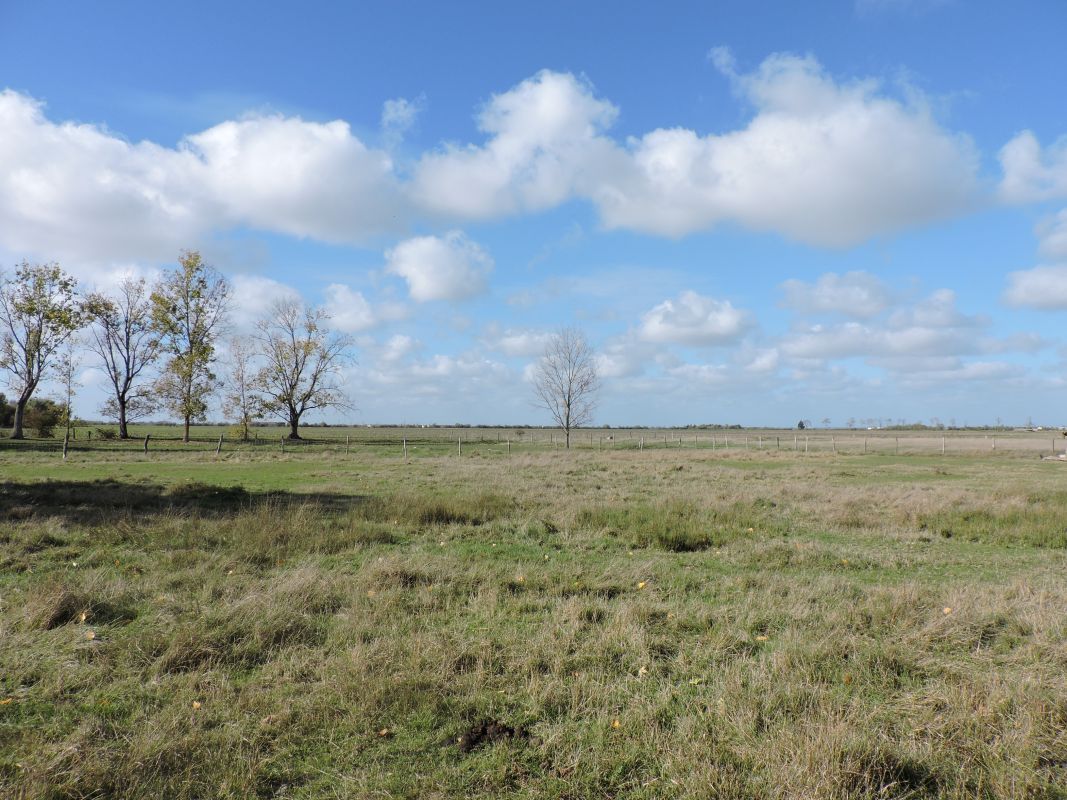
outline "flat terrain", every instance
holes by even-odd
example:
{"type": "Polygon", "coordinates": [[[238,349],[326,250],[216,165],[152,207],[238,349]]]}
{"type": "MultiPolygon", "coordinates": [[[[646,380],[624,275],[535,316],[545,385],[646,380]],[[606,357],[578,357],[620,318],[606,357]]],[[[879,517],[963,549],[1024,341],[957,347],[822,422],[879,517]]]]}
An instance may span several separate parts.
{"type": "Polygon", "coordinates": [[[703,441],[636,442],[620,433],[598,432],[577,451],[516,442],[505,431],[475,431],[466,443],[411,435],[406,460],[396,430],[324,446],[224,446],[162,447],[145,455],[133,444],[98,443],[60,458],[54,445],[0,443],[0,797],[53,798],[435,797],[692,798],[1067,798],[1067,464],[1040,461],[1036,449],[975,446],[940,456],[940,436],[898,455],[887,435],[865,455],[855,437],[839,452],[793,450],[793,433],[778,432],[774,448],[730,431],[730,449],[703,441]]]}

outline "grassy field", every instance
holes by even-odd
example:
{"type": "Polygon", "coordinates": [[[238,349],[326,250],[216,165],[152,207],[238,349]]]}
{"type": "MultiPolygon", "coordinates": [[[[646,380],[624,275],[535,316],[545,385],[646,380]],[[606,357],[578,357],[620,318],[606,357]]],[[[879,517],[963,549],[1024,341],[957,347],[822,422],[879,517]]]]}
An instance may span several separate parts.
{"type": "Polygon", "coordinates": [[[580,450],[507,450],[488,433],[459,449],[447,439],[402,457],[395,446],[274,450],[169,449],[144,455],[123,446],[74,451],[65,463],[50,449],[0,447],[0,798],[461,797],[638,798],[1067,798],[1067,466],[1008,451],[964,455],[812,452],[661,444],[658,449],[589,442],[580,450]]]}

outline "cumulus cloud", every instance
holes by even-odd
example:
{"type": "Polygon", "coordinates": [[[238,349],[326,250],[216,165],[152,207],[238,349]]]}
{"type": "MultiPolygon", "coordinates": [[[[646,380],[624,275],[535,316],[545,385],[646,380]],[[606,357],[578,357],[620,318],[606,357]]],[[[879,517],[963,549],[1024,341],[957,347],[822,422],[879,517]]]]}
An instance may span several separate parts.
{"type": "Polygon", "coordinates": [[[683,344],[699,346],[721,344],[735,340],[753,325],[749,312],[736,308],[727,300],[722,301],[685,290],[676,298],[663,301],[644,314],[641,321],[640,334],[643,339],[650,342],[683,344]]]}
{"type": "Polygon", "coordinates": [[[388,155],[364,146],[343,121],[316,123],[279,115],[257,116],[224,123],[186,138],[175,149],[148,142],[130,143],[101,126],[49,121],[40,102],[11,90],[0,92],[0,238],[10,249],[72,260],[106,262],[166,259],[211,231],[241,225],[338,242],[357,242],[375,234],[397,229],[403,200],[388,155]]]}
{"type": "Polygon", "coordinates": [[[478,116],[478,127],[489,136],[484,145],[449,145],[439,151],[425,154],[416,167],[412,192],[418,203],[431,212],[452,218],[485,219],[523,211],[535,211],[553,207],[573,196],[586,173],[596,172],[599,161],[610,154],[611,144],[599,134],[614,121],[618,110],[610,103],[595,97],[590,85],[572,75],[544,70],[508,91],[492,97],[478,116]]]}
{"type": "Polygon", "coordinates": [[[490,324],[487,328],[482,338],[485,345],[490,349],[498,351],[510,357],[535,357],[543,354],[548,343],[552,337],[552,333],[548,331],[518,328],[501,329],[498,324],[490,324]]]}
{"type": "Polygon", "coordinates": [[[752,74],[737,73],[728,54],[720,50],[712,60],[731,78],[737,91],[756,108],[756,115],[743,130],[703,136],[689,129],[658,129],[628,143],[628,168],[606,178],[594,195],[606,225],[677,236],[732,221],[754,230],[773,231],[806,243],[836,247],[851,245],[870,237],[953,215],[968,206],[976,192],[977,154],[970,138],[943,130],[922,102],[903,102],[881,94],[875,81],[840,83],[832,79],[813,58],[781,54],[771,56],[752,74]]]}
{"type": "Polygon", "coordinates": [[[1008,275],[1008,286],[1004,293],[1004,300],[1009,305],[1017,307],[1027,307],[1044,310],[1058,310],[1067,309],[1067,264],[1063,265],[1038,266],[1031,269],[1013,272],[1008,275]]]}
{"type": "Polygon", "coordinates": [[[1067,196],[1067,137],[1062,137],[1044,149],[1034,134],[1027,130],[1018,134],[1001,149],[999,158],[1003,173],[999,189],[1002,199],[1010,203],[1025,203],[1067,196]]]}
{"type": "MultiPolygon", "coordinates": [[[[740,73],[727,53],[719,51],[714,61],[756,112],[745,127],[716,134],[662,127],[622,142],[608,134],[619,110],[580,76],[545,70],[490,98],[476,118],[484,140],[474,144],[448,144],[417,157],[409,169],[399,170],[388,151],[367,146],[343,120],[316,122],[278,114],[253,114],[187,136],[174,148],[146,141],[131,143],[99,125],[52,122],[38,101],[10,90],[0,95],[0,242],[14,250],[85,261],[160,260],[214,232],[242,226],[338,243],[361,243],[429,219],[480,220],[549,209],[577,197],[593,202],[605,226],[676,237],[729,222],[817,245],[842,246],[956,213],[974,198],[977,157],[969,139],[940,127],[920,99],[904,101],[887,95],[875,81],[841,82],[829,76],[813,58],[778,53],[751,73],[740,73]]],[[[1067,145],[1056,144],[1043,155],[1031,134],[1024,134],[1004,149],[1007,194],[1045,197],[1067,186],[1067,145]]],[[[381,119],[383,140],[394,145],[417,117],[422,101],[397,98],[385,102],[381,119]]]]}
{"type": "Polygon", "coordinates": [[[892,293],[886,285],[875,276],[863,271],[854,271],[843,274],[825,273],[814,284],[796,280],[788,280],[781,285],[784,294],[783,305],[801,313],[812,314],[838,313],[859,318],[867,318],[876,316],[886,310],[892,302],[892,293]]]}
{"type": "Polygon", "coordinates": [[[865,357],[873,363],[887,364],[886,359],[925,359],[1010,351],[1031,351],[1043,345],[1037,337],[1025,335],[999,339],[984,334],[990,320],[982,316],[962,314],[956,307],[956,296],[951,290],[940,289],[910,307],[897,309],[885,320],[873,322],[848,322],[840,324],[798,326],[783,337],[780,347],[785,356],[801,359],[825,359],[865,357]]]}
{"type": "Polygon", "coordinates": [[[265,276],[242,274],[237,274],[229,278],[231,286],[231,320],[235,328],[240,331],[251,330],[257,320],[263,318],[270,310],[275,303],[284,300],[301,301],[301,294],[294,288],[265,276]]]}
{"type": "Polygon", "coordinates": [[[331,327],[346,333],[357,333],[366,331],[383,324],[405,318],[408,310],[402,305],[394,303],[387,303],[374,307],[361,292],[353,290],[348,285],[333,283],[326,288],[324,307],[329,315],[331,327]]]}
{"type": "Polygon", "coordinates": [[[1051,259],[1067,261],[1067,209],[1063,209],[1056,214],[1041,221],[1037,227],[1037,234],[1039,238],[1039,252],[1044,256],[1051,259]]]}
{"type": "Polygon", "coordinates": [[[438,300],[460,300],[482,293],[494,265],[493,260],[487,251],[460,231],[451,231],[442,237],[432,236],[414,237],[401,242],[386,253],[386,272],[403,278],[407,282],[412,299],[418,302],[438,300]]]}

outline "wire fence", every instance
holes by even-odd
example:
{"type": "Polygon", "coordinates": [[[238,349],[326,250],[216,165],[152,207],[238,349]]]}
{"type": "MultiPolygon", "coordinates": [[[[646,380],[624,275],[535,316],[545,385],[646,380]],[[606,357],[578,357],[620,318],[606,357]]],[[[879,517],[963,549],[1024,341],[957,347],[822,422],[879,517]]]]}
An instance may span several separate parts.
{"type": "MultiPolygon", "coordinates": [[[[102,437],[88,429],[75,429],[68,438],[14,440],[0,439],[0,458],[22,452],[54,452],[68,458],[78,454],[104,453],[154,455],[177,453],[249,454],[378,453],[405,457],[453,455],[504,455],[567,449],[568,439],[560,430],[521,428],[441,428],[399,427],[346,429],[308,428],[301,439],[290,439],[282,429],[256,428],[246,440],[221,431],[200,430],[185,443],[174,428],[156,429],[125,440],[102,437]]],[[[683,449],[719,452],[782,452],[849,455],[956,455],[1004,454],[1067,458],[1067,437],[1057,431],[1027,432],[893,432],[735,430],[721,431],[666,429],[611,429],[579,429],[570,433],[569,447],[578,451],[631,451],[683,449]]]]}

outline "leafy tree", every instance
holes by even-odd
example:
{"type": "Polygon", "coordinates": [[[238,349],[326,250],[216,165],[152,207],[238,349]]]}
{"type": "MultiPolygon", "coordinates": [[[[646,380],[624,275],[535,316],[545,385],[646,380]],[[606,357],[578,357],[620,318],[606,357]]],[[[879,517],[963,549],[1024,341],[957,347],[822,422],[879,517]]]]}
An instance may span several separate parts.
{"type": "Polygon", "coordinates": [[[580,330],[566,327],[551,337],[541,358],[535,366],[533,381],[535,394],[535,405],[548,411],[564,432],[566,445],[569,450],[571,430],[591,423],[596,404],[596,393],[600,385],[594,351],[580,330]]]}
{"type": "Polygon", "coordinates": [[[31,429],[40,438],[52,438],[56,427],[62,424],[65,417],[66,411],[63,405],[47,398],[31,400],[27,405],[24,418],[25,427],[31,429]]]}
{"type": "Polygon", "coordinates": [[[805,421],[803,420],[799,420],[797,425],[797,429],[799,430],[803,430],[806,428],[805,421]]]}
{"type": "Polygon", "coordinates": [[[43,377],[47,374],[60,347],[85,323],[84,306],[76,291],[76,281],[56,264],[33,264],[23,261],[17,268],[13,279],[0,278],[0,367],[9,373],[8,383],[16,394],[11,439],[22,439],[27,405],[43,377]]]}
{"type": "Polygon", "coordinates": [[[160,351],[160,338],[153,324],[153,308],[144,279],[127,278],[119,286],[115,297],[95,293],[90,297],[88,305],[92,320],[89,348],[100,358],[111,385],[111,395],[101,407],[101,412],[117,421],[120,439],[129,439],[128,422],[152,414],[159,406],[158,396],[149,384],[141,379],[143,371],[158,359],[160,351]]]}
{"type": "Polygon", "coordinates": [[[249,440],[249,429],[253,422],[263,416],[263,401],[257,390],[255,368],[252,362],[253,350],[253,343],[242,337],[235,337],[229,341],[229,355],[227,360],[229,376],[226,386],[223,409],[227,417],[236,421],[241,430],[243,441],[249,440]]]}
{"type": "Polygon", "coordinates": [[[9,401],[4,393],[0,392],[0,427],[9,427],[12,423],[14,418],[15,408],[14,404],[9,401]]]}
{"type": "Polygon", "coordinates": [[[346,354],[352,343],[351,337],[331,332],[324,326],[329,316],[323,309],[308,307],[297,301],[287,299],[275,302],[268,316],[258,322],[254,337],[259,355],[265,363],[255,378],[255,387],[262,396],[264,412],[282,419],[290,426],[290,439],[300,439],[298,427],[302,416],[309,411],[332,407],[350,407],[342,386],[341,369],[346,361],[346,354]]]}
{"type": "Polygon", "coordinates": [[[206,417],[208,398],[216,389],[217,379],[212,369],[215,358],[215,343],[224,326],[230,292],[229,285],[220,274],[204,262],[197,251],[184,251],[180,254],[178,267],[159,281],[150,296],[152,327],[159,340],[159,346],[167,358],[156,386],[157,392],[172,412],[183,421],[183,441],[188,442],[191,421],[206,417]]]}

